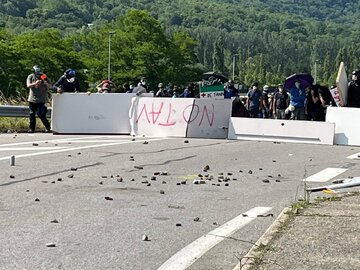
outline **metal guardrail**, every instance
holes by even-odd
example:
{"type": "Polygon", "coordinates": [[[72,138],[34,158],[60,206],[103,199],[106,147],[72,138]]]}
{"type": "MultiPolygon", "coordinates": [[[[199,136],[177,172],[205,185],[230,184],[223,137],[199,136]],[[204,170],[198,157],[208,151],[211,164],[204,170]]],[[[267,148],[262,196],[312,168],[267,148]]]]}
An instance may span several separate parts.
{"type": "MultiPolygon", "coordinates": [[[[28,106],[9,105],[0,105],[0,117],[28,117],[29,115],[29,110],[28,106]]],[[[50,118],[51,118],[51,108],[48,108],[47,117],[50,118]]]]}

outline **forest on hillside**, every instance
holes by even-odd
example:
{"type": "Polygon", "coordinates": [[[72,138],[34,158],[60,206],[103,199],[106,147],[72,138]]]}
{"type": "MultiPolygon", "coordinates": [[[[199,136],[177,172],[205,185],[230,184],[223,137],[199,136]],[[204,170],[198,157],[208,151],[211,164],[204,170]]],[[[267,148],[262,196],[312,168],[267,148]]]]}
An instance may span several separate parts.
{"type": "Polygon", "coordinates": [[[236,80],[242,83],[249,84],[254,81],[270,84],[276,84],[294,72],[309,72],[314,74],[315,60],[317,64],[317,80],[326,86],[334,83],[339,62],[344,61],[350,70],[359,66],[360,52],[359,46],[360,40],[360,1],[334,0],[301,0],[297,1],[287,0],[206,0],[202,1],[184,0],[104,0],[65,0],[61,1],[39,0],[1,0],[0,19],[0,90],[10,93],[23,88],[25,74],[34,63],[42,65],[54,78],[69,66],[81,70],[89,70],[82,74],[84,82],[93,83],[105,77],[107,69],[107,40],[109,31],[116,31],[112,38],[114,55],[113,77],[118,84],[128,81],[135,81],[140,76],[148,76],[152,85],[159,81],[183,84],[189,81],[199,79],[201,72],[212,70],[231,76],[233,58],[236,62],[236,80]],[[46,51],[45,60],[38,56],[46,51]],[[10,68],[14,61],[19,64],[10,68]],[[148,22],[153,27],[146,27],[148,22]]]}

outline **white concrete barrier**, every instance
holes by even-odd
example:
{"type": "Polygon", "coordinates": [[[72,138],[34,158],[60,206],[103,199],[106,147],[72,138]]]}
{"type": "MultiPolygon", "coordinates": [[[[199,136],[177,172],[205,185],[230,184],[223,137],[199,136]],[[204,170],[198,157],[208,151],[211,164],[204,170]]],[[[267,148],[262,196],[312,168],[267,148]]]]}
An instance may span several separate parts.
{"type": "Polygon", "coordinates": [[[229,133],[228,138],[234,140],[245,140],[270,141],[304,143],[323,144],[332,145],[334,140],[335,124],[322,122],[308,121],[280,120],[264,119],[242,118],[230,118],[229,133]]]}
{"type": "Polygon", "coordinates": [[[231,100],[196,99],[184,98],[171,99],[169,98],[134,98],[132,107],[130,111],[131,135],[155,137],[185,137],[208,138],[226,138],[229,120],[231,113],[231,100]]]}
{"type": "Polygon", "coordinates": [[[131,134],[136,136],[159,137],[186,137],[187,125],[187,121],[190,117],[195,99],[185,98],[178,99],[166,98],[136,98],[133,98],[131,110],[130,111],[131,134]]]}
{"type": "Polygon", "coordinates": [[[358,119],[360,119],[360,108],[335,107],[327,107],[326,122],[335,123],[335,134],[334,143],[341,145],[349,145],[360,146],[360,123],[358,119]]]}
{"type": "Polygon", "coordinates": [[[231,118],[232,104],[232,100],[228,99],[217,100],[215,99],[195,99],[195,101],[190,119],[188,122],[187,137],[192,138],[216,138],[223,139],[227,138],[228,133],[229,121],[230,116],[231,118]]]}
{"type": "MultiPolygon", "coordinates": [[[[94,94],[88,95],[85,93],[65,93],[63,94],[57,94],[53,95],[52,114],[52,129],[55,133],[70,134],[130,134],[129,110],[131,106],[132,98],[137,95],[133,94],[122,94],[118,93],[114,94],[110,93],[102,94],[94,94]]],[[[152,96],[152,94],[144,94],[147,96],[152,96]]]]}

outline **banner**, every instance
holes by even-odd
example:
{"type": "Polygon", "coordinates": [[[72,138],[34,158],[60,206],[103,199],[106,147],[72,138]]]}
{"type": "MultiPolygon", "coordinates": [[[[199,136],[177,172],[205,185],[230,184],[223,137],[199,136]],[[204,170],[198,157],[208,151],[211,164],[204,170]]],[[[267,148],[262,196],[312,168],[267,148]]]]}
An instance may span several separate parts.
{"type": "Polygon", "coordinates": [[[340,95],[340,103],[339,101],[340,106],[345,106],[347,102],[348,90],[348,80],[346,72],[344,63],[342,62],[341,62],[336,80],[337,89],[340,95]]]}
{"type": "Polygon", "coordinates": [[[206,138],[226,138],[229,121],[231,114],[231,100],[194,99],[188,98],[180,98],[176,99],[164,98],[133,98],[129,116],[131,125],[131,134],[138,136],[163,137],[183,137],[206,138]]]}

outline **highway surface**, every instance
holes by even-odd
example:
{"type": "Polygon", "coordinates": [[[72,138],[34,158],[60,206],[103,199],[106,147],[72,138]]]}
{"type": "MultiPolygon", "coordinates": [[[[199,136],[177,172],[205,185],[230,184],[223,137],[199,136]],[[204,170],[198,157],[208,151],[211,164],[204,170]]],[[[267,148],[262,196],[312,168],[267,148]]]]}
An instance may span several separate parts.
{"type": "Polygon", "coordinates": [[[330,183],[331,179],[360,176],[358,154],[360,147],[328,146],[263,142],[170,138],[135,138],[128,136],[51,135],[53,134],[0,134],[0,269],[169,269],[173,270],[182,269],[204,270],[233,269],[284,208],[304,195],[304,185],[315,186],[330,183]],[[10,158],[15,154],[15,166],[10,166],[10,158]]]}

